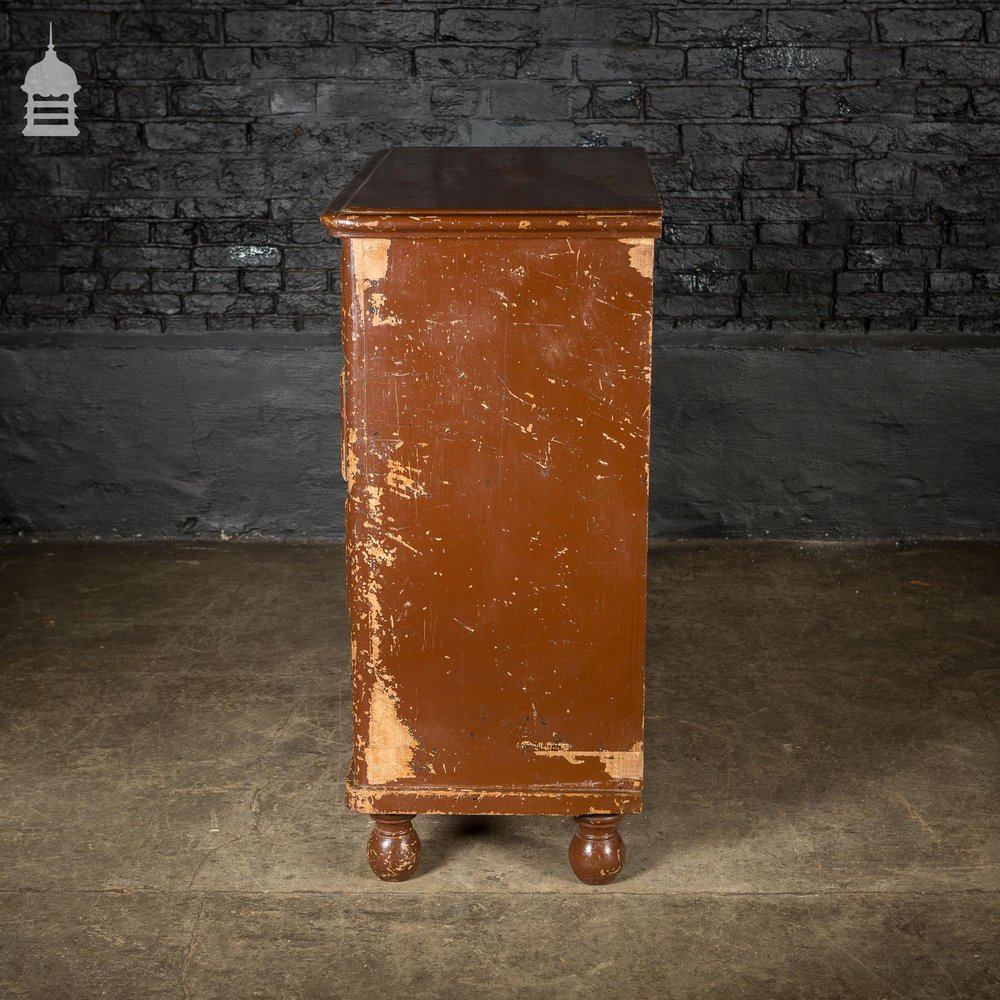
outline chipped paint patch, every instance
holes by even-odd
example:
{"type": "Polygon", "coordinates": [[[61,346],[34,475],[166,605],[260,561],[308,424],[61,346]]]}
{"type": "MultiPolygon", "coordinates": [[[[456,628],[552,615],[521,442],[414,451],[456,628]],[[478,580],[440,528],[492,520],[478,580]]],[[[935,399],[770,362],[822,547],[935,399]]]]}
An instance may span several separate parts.
{"type": "Polygon", "coordinates": [[[520,748],[532,750],[537,756],[560,757],[572,764],[582,764],[588,759],[597,758],[602,763],[608,776],[614,780],[627,781],[641,781],[643,773],[643,753],[642,744],[637,741],[629,751],[580,751],[565,743],[533,743],[526,741],[519,743],[520,748]]]}
{"type": "Polygon", "coordinates": [[[641,781],[643,774],[643,752],[641,743],[636,743],[632,750],[626,751],[609,752],[601,755],[601,760],[609,777],[614,780],[627,781],[641,781]]]}
{"type": "Polygon", "coordinates": [[[401,324],[401,320],[397,317],[387,312],[383,312],[386,296],[380,292],[372,292],[369,297],[369,301],[368,312],[373,326],[397,326],[401,324]]]}
{"type": "MultiPolygon", "coordinates": [[[[391,655],[394,639],[391,616],[387,620],[382,604],[382,570],[395,562],[397,551],[387,540],[402,541],[384,530],[383,487],[367,484],[360,493],[360,512],[366,534],[358,564],[359,589],[367,620],[367,648],[365,658],[371,685],[367,702],[367,723],[360,733],[359,748],[364,761],[365,775],[369,782],[376,785],[399,781],[414,776],[412,761],[420,747],[413,730],[401,719],[399,699],[392,679],[385,669],[383,644],[391,655]]],[[[352,659],[356,659],[359,650],[352,646],[352,659]]]]}
{"type": "Polygon", "coordinates": [[[619,241],[629,247],[629,265],[642,276],[646,278],[652,279],[653,269],[653,259],[654,241],[650,239],[623,239],[619,241]]]}
{"type": "MultiPolygon", "coordinates": [[[[365,310],[366,294],[372,286],[382,281],[386,276],[388,271],[390,239],[354,238],[351,242],[352,266],[354,281],[353,295],[355,309],[365,310]]],[[[377,320],[373,320],[374,326],[389,321],[378,315],[379,306],[376,310],[377,320]]],[[[374,295],[370,295],[367,308],[374,308],[374,295]]]]}
{"type": "Polygon", "coordinates": [[[388,259],[390,240],[386,239],[370,239],[366,238],[355,240],[355,265],[359,273],[370,283],[379,282],[386,277],[388,269],[388,259]]]}
{"type": "Polygon", "coordinates": [[[366,773],[369,782],[378,785],[414,776],[412,763],[417,747],[416,739],[412,731],[399,716],[398,700],[383,677],[377,677],[370,693],[368,737],[365,752],[366,773]]]}
{"type": "Polygon", "coordinates": [[[344,458],[345,464],[344,477],[346,481],[348,492],[352,490],[358,471],[357,445],[358,437],[358,431],[354,428],[349,428],[347,436],[346,452],[344,458]]]}

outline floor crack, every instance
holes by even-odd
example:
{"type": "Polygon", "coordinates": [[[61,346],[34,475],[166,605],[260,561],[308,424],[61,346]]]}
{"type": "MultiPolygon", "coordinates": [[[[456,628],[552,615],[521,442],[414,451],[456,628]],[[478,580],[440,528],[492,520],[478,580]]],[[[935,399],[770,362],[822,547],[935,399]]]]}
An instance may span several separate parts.
{"type": "Polygon", "coordinates": [[[199,943],[198,931],[205,913],[205,900],[204,895],[200,901],[199,911],[195,920],[187,946],[181,971],[181,984],[183,1000],[190,1000],[191,993],[187,983],[188,970],[199,943]]]}

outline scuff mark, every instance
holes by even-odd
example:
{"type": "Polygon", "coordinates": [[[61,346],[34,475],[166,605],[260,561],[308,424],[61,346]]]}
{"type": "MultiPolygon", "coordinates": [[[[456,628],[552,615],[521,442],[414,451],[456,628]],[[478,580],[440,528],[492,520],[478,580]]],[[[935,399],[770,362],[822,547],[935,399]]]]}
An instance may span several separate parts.
{"type": "Polygon", "coordinates": [[[413,477],[414,470],[391,458],[387,460],[388,470],[386,477],[386,484],[397,495],[410,498],[431,496],[425,487],[413,477]]]}
{"type": "Polygon", "coordinates": [[[910,817],[924,832],[932,843],[940,845],[941,841],[941,837],[927,821],[919,811],[899,792],[893,792],[894,797],[902,804],[907,811],[910,817]]]}
{"type": "Polygon", "coordinates": [[[387,537],[408,549],[417,555],[421,554],[420,550],[407,542],[398,535],[388,533],[387,537]]]}

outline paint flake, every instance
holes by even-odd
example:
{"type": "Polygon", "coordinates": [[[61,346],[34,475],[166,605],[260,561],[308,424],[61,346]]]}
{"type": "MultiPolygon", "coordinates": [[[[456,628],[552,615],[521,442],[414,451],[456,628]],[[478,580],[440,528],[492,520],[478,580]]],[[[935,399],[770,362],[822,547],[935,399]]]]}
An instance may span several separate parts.
{"type": "Polygon", "coordinates": [[[652,279],[653,269],[653,257],[654,241],[650,239],[623,239],[619,241],[629,247],[629,265],[645,278],[652,279]]]}

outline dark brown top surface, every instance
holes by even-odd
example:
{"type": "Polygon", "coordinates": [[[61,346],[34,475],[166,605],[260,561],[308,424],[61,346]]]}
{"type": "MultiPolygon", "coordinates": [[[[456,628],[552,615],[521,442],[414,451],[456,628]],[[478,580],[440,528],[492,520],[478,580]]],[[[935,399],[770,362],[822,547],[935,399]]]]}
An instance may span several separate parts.
{"type": "Polygon", "coordinates": [[[633,148],[523,147],[396,147],[375,155],[336,198],[327,211],[327,215],[432,213],[436,214],[578,212],[637,214],[661,213],[661,204],[644,149],[633,148]]]}

